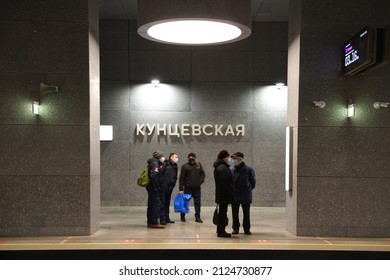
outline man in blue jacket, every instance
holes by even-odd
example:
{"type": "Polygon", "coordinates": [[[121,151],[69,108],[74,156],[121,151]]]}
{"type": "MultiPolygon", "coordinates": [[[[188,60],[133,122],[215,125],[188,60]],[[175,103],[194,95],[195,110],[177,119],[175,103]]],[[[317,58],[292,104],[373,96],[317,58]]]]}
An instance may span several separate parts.
{"type": "Polygon", "coordinates": [[[232,226],[233,230],[232,234],[238,234],[240,226],[239,215],[239,208],[241,204],[243,211],[243,228],[245,234],[250,235],[251,233],[250,229],[251,225],[250,220],[250,205],[252,202],[252,191],[256,185],[256,177],[255,172],[252,168],[245,164],[243,160],[244,156],[243,152],[237,152],[232,155],[234,168],[232,172],[233,172],[235,191],[235,203],[232,204],[232,212],[233,222],[232,226]]]}

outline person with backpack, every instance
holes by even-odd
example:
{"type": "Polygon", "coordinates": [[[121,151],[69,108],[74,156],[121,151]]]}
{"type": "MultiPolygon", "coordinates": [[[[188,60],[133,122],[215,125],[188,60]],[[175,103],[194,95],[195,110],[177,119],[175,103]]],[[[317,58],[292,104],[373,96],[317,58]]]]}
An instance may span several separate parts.
{"type": "Polygon", "coordinates": [[[255,171],[250,167],[243,162],[244,154],[241,152],[237,152],[232,155],[234,168],[233,170],[233,174],[235,190],[235,203],[232,204],[232,215],[233,221],[232,226],[233,230],[232,234],[238,234],[240,226],[239,215],[239,209],[241,204],[243,212],[243,227],[245,235],[251,235],[250,226],[251,228],[250,217],[250,205],[252,202],[252,191],[256,185],[256,178],[255,171]]]}
{"type": "Polygon", "coordinates": [[[163,207],[161,198],[164,184],[165,163],[165,158],[162,152],[158,151],[155,151],[150,159],[147,160],[148,169],[148,173],[150,181],[146,189],[148,193],[147,216],[147,226],[150,228],[165,228],[166,223],[163,219],[163,207]]]}

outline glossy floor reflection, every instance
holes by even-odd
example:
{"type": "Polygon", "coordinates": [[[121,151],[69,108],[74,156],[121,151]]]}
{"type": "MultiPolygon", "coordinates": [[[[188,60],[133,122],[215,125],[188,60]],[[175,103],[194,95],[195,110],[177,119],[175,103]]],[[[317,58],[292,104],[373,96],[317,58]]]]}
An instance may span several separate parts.
{"type": "MultiPolygon", "coordinates": [[[[309,250],[364,251],[390,251],[390,238],[367,238],[321,237],[298,237],[285,230],[285,208],[265,207],[251,207],[252,229],[252,235],[244,235],[242,231],[238,235],[234,235],[230,238],[218,238],[215,232],[217,227],[212,224],[212,214],[215,207],[202,207],[202,214],[203,224],[196,223],[193,214],[193,207],[187,216],[187,222],[180,222],[179,213],[171,213],[171,219],[177,221],[173,224],[169,224],[163,229],[151,229],[146,226],[146,207],[101,207],[101,228],[91,236],[17,237],[0,238],[0,250],[91,250],[144,249],[178,249],[195,250],[199,249],[226,250],[309,250]]],[[[231,218],[227,231],[231,233],[231,218]]],[[[232,213],[228,212],[229,218],[232,213]]]]}

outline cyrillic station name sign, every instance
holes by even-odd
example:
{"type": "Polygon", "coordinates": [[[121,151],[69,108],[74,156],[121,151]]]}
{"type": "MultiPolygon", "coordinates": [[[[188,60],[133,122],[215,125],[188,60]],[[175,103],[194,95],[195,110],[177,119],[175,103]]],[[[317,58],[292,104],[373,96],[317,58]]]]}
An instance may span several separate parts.
{"type": "Polygon", "coordinates": [[[245,136],[245,125],[243,124],[234,125],[212,124],[152,124],[136,124],[136,136],[152,135],[155,131],[158,136],[175,136],[179,137],[184,136],[200,136],[204,135],[209,136],[245,136]]]}

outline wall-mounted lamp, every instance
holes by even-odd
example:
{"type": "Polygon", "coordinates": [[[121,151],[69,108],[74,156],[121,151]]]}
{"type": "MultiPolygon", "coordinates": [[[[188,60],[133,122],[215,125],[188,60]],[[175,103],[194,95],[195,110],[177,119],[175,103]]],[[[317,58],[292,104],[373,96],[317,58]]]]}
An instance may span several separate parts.
{"type": "Polygon", "coordinates": [[[41,100],[43,97],[43,96],[54,93],[58,93],[58,86],[48,85],[45,84],[41,82],[40,85],[39,90],[39,94],[37,94],[37,96],[34,100],[32,104],[32,111],[35,115],[39,115],[39,108],[41,100]]]}
{"type": "Polygon", "coordinates": [[[313,103],[315,107],[324,108],[326,105],[327,104],[323,101],[313,101],[313,103]]]}
{"type": "Polygon", "coordinates": [[[355,109],[352,99],[349,99],[347,103],[347,114],[348,118],[353,117],[355,114],[355,109]]]}
{"type": "Polygon", "coordinates": [[[39,102],[40,101],[37,100],[33,101],[32,106],[32,111],[35,115],[39,115],[39,102]]]}
{"type": "Polygon", "coordinates": [[[278,90],[279,89],[280,89],[284,86],[286,85],[282,82],[277,82],[279,83],[275,83],[275,84],[278,90]]]}
{"type": "Polygon", "coordinates": [[[384,108],[388,108],[390,103],[390,102],[375,102],[373,105],[375,109],[384,108]]]}
{"type": "Polygon", "coordinates": [[[151,85],[152,84],[155,86],[153,87],[157,87],[160,82],[159,80],[155,79],[151,81],[151,85]]]}

